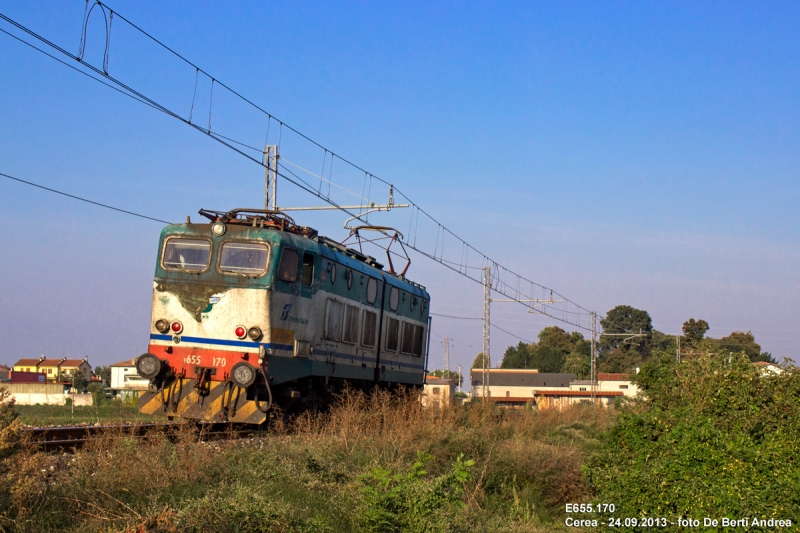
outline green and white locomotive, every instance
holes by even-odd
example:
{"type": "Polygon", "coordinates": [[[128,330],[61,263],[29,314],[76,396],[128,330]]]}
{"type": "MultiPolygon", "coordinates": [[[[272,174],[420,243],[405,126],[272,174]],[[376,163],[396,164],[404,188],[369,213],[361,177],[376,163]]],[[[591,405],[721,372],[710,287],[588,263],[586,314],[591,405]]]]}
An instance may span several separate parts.
{"type": "Polygon", "coordinates": [[[148,352],[137,359],[137,373],[151,381],[148,391],[139,397],[139,410],[149,414],[161,413],[198,420],[262,423],[275,404],[285,411],[323,406],[346,384],[354,388],[423,386],[429,342],[429,295],[424,287],[386,270],[371,257],[319,235],[313,229],[296,225],[286,214],[254,209],[238,209],[227,212],[200,210],[210,223],[169,225],[161,232],[152,301],[152,318],[148,352]]]}

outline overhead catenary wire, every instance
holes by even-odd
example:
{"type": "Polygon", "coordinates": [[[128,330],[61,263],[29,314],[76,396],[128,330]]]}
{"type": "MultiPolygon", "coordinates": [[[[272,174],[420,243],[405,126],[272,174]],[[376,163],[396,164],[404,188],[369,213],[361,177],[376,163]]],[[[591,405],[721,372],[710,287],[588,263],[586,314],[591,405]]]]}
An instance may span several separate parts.
{"type": "MultiPolygon", "coordinates": [[[[274,118],[280,126],[278,145],[280,146],[284,126],[293,133],[329,155],[328,171],[329,179],[323,178],[325,167],[319,181],[328,181],[328,193],[322,193],[321,187],[313,187],[293,173],[293,179],[275,169],[276,175],[348,214],[353,218],[368,224],[368,216],[351,212],[330,196],[331,186],[336,186],[352,194],[357,194],[333,183],[333,159],[337,159],[368,176],[368,200],[372,195],[372,179],[393,189],[398,196],[405,198],[412,207],[411,215],[417,217],[412,242],[410,234],[401,242],[411,249],[478,283],[483,283],[478,275],[480,267],[465,264],[463,257],[471,258],[493,268],[493,290],[515,300],[528,308],[534,308],[525,301],[533,299],[534,295],[520,292],[523,285],[531,291],[548,291],[558,299],[559,305],[537,305],[534,311],[585,330],[590,330],[588,319],[591,313],[585,308],[560,294],[521,276],[502,266],[469,244],[439,222],[396,187],[341,156],[288,125],[184,57],[102,2],[97,2],[104,14],[106,8],[127,24],[194,69],[196,88],[197,76],[201,73],[211,80],[212,92],[209,96],[209,123],[207,128],[197,125],[174,110],[170,109],[109,74],[104,63],[103,71],[63,49],[32,30],[0,13],[0,18],[62,54],[77,61],[79,65],[100,75],[103,79],[96,78],[78,69],[92,79],[110,87],[106,80],[117,86],[116,90],[185,123],[259,165],[268,166],[260,149],[257,159],[242,149],[255,150],[251,145],[213,131],[211,127],[211,108],[214,86],[223,88],[268,118],[268,126],[274,118]],[[426,251],[417,241],[420,213],[429,221],[437,226],[437,242],[433,252],[426,251]],[[448,241],[453,239],[461,244],[461,262],[451,261],[445,258],[445,244],[449,249],[454,248],[448,241]]],[[[38,51],[42,50],[4,31],[38,51]]],[[[86,47],[86,37],[82,35],[82,47],[86,47]]],[[[192,94],[193,103],[197,94],[192,94]]],[[[86,17],[92,16],[90,9],[86,17]]]]}
{"type": "Polygon", "coordinates": [[[28,185],[84,202],[108,209],[127,214],[141,218],[163,223],[167,224],[171,224],[171,222],[130,211],[91,200],[75,195],[61,191],[19,178],[0,172],[0,176],[28,185]]]}

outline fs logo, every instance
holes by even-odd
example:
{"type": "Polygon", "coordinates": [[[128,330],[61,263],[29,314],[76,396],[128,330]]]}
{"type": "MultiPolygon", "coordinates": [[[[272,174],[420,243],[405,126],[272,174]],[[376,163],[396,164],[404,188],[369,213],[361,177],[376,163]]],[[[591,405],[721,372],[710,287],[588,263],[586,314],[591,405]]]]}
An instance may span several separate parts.
{"type": "Polygon", "coordinates": [[[290,311],[292,307],[292,304],[286,304],[283,308],[283,310],[280,316],[280,320],[287,320],[290,311]]]}

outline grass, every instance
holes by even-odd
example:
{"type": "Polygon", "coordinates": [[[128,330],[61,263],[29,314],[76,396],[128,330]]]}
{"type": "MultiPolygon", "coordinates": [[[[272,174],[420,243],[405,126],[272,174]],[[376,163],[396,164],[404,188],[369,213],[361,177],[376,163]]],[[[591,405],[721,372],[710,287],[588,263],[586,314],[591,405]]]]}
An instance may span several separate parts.
{"type": "Polygon", "coordinates": [[[491,531],[524,532],[564,531],[564,503],[588,502],[592,494],[581,470],[587,455],[599,445],[598,436],[609,424],[614,414],[606,409],[576,408],[564,411],[493,412],[478,404],[439,411],[423,410],[414,397],[381,393],[370,395],[346,392],[328,414],[308,414],[272,428],[268,437],[203,443],[189,426],[182,428],[176,440],[157,434],[141,441],[120,435],[99,437],[75,455],[46,455],[20,445],[0,466],[0,531],[146,531],[150,532],[195,531],[358,532],[362,531],[429,532],[491,531]]]}
{"type": "Polygon", "coordinates": [[[22,423],[29,426],[52,426],[59,425],[137,422],[151,422],[156,421],[156,417],[139,413],[136,407],[127,405],[117,401],[104,401],[96,406],[74,406],[74,414],[71,405],[17,405],[15,408],[22,423]]]}

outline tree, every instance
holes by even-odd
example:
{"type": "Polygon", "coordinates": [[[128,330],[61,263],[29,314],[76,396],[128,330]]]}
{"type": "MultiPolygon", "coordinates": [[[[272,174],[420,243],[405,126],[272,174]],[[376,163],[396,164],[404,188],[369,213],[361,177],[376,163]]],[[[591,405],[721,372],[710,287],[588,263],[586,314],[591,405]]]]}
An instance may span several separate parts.
{"type": "Polygon", "coordinates": [[[111,366],[99,366],[94,369],[94,374],[99,377],[108,385],[110,384],[111,380],[111,366]]]}
{"type": "Polygon", "coordinates": [[[72,375],[72,382],[73,386],[77,391],[84,390],[86,384],[86,380],[82,372],[74,371],[72,375]]]}
{"type": "Polygon", "coordinates": [[[463,386],[463,377],[454,371],[438,369],[431,372],[430,371],[430,375],[440,378],[445,379],[453,379],[458,386],[463,386]]]}
{"type": "MultiPolygon", "coordinates": [[[[606,432],[601,449],[587,464],[586,473],[600,501],[614,501],[616,516],[680,516],[701,520],[713,509],[717,516],[757,517],[800,516],[800,499],[793,497],[800,481],[800,466],[796,459],[796,437],[800,430],[800,370],[786,366],[781,373],[765,375],[742,354],[714,354],[678,362],[672,353],[666,353],[652,358],[633,379],[643,393],[637,398],[622,404],[612,427],[606,432]]],[[[769,531],[773,528],[753,527],[751,531],[769,531]]]]}
{"type": "Polygon", "coordinates": [[[770,353],[761,351],[761,346],[756,342],[753,334],[749,331],[745,333],[736,331],[725,337],[718,339],[709,339],[715,350],[724,353],[743,353],[753,362],[765,361],[766,362],[775,362],[770,353]]]}
{"type": "Polygon", "coordinates": [[[484,366],[484,359],[486,359],[486,366],[488,369],[490,361],[488,357],[484,357],[483,351],[476,356],[473,362],[472,367],[474,369],[482,369],[484,366]]]}
{"type": "Polygon", "coordinates": [[[599,343],[600,356],[609,354],[615,350],[621,350],[625,352],[636,352],[642,357],[649,357],[652,346],[652,320],[647,311],[633,308],[627,305],[618,305],[609,311],[604,319],[600,321],[604,333],[613,334],[613,336],[601,336],[599,343]],[[628,340],[620,334],[626,333],[636,334],[643,333],[646,337],[638,337],[628,340]]]}
{"type": "Polygon", "coordinates": [[[697,321],[693,318],[691,318],[683,323],[682,332],[683,330],[684,335],[689,342],[695,344],[703,340],[705,334],[710,328],[709,324],[704,320],[701,319],[697,321]]]}
{"type": "Polygon", "coordinates": [[[522,369],[531,368],[537,368],[534,366],[530,366],[536,345],[534,344],[527,344],[523,342],[519,342],[517,346],[512,346],[506,349],[504,356],[501,363],[500,368],[518,368],[522,369]]]}
{"type": "Polygon", "coordinates": [[[572,373],[578,375],[578,379],[582,379],[590,373],[591,369],[591,362],[589,354],[583,354],[577,351],[574,351],[569,354],[566,357],[561,371],[565,373],[572,373]]]}
{"type": "Polygon", "coordinates": [[[571,352],[575,346],[572,336],[560,327],[556,326],[552,326],[542,329],[538,335],[539,340],[538,347],[546,347],[563,353],[565,356],[571,352]]]}

